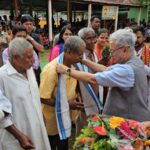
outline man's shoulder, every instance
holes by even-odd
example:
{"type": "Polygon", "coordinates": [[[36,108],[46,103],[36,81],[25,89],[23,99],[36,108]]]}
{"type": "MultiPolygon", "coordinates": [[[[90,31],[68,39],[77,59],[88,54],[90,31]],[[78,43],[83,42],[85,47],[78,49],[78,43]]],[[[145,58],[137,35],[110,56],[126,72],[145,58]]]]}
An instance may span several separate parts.
{"type": "Polygon", "coordinates": [[[56,58],[50,62],[44,67],[42,72],[49,72],[49,74],[56,74],[57,72],[56,73],[57,61],[58,63],[57,58],[56,58]]]}
{"type": "Polygon", "coordinates": [[[1,68],[0,66],[0,77],[4,76],[2,75],[7,75],[8,73],[8,67],[6,63],[5,66],[4,64],[1,68]]]}

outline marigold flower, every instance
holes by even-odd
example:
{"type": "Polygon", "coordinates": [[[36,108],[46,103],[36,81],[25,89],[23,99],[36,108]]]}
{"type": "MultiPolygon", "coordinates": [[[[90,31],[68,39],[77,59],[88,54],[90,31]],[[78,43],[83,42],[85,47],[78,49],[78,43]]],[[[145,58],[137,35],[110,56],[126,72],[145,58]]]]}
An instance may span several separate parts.
{"type": "Polygon", "coordinates": [[[119,126],[122,125],[120,124],[126,120],[124,118],[112,116],[110,119],[109,126],[110,124],[110,128],[114,129],[119,126]]]}

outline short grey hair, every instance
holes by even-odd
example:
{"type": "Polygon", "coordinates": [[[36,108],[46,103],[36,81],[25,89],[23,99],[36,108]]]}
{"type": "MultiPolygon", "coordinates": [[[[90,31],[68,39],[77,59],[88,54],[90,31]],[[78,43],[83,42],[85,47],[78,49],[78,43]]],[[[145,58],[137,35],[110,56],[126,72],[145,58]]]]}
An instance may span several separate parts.
{"type": "Polygon", "coordinates": [[[20,55],[18,56],[23,57],[24,52],[25,54],[26,49],[33,49],[33,48],[32,44],[25,39],[23,38],[16,38],[12,40],[9,44],[9,53],[8,51],[9,60],[11,61],[14,55],[20,55]]]}
{"type": "Polygon", "coordinates": [[[78,54],[79,54],[81,45],[84,45],[85,47],[85,43],[80,37],[76,36],[72,36],[68,38],[64,44],[64,52],[72,52],[78,54]]]}
{"type": "Polygon", "coordinates": [[[119,47],[122,46],[129,46],[129,49],[132,51],[136,50],[135,49],[135,43],[137,39],[135,34],[131,32],[127,29],[120,29],[116,31],[110,35],[109,41],[112,42],[110,41],[115,41],[119,47]]]}
{"type": "Polygon", "coordinates": [[[95,35],[95,31],[91,28],[89,27],[85,27],[85,28],[80,29],[78,33],[78,36],[84,40],[87,34],[91,32],[93,32],[95,35]]]}

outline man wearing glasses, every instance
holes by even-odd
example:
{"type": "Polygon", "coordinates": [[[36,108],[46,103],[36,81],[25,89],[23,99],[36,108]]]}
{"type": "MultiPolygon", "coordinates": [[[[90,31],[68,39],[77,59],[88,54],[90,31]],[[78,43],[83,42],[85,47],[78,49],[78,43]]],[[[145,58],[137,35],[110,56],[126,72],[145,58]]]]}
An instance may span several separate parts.
{"type": "MultiPolygon", "coordinates": [[[[123,117],[140,121],[150,120],[150,112],[148,108],[147,93],[147,80],[146,73],[144,69],[144,65],[140,59],[136,57],[134,53],[135,49],[134,49],[136,38],[134,34],[124,28],[113,33],[110,37],[110,41],[111,51],[110,49],[111,56],[117,64],[111,66],[107,68],[107,67],[85,60],[81,61],[86,65],[94,71],[98,73],[94,74],[82,72],[70,70],[70,76],[88,83],[97,84],[110,87],[106,101],[103,111],[103,114],[108,115],[113,115],[123,117]]],[[[58,64],[57,68],[57,72],[66,74],[68,67],[58,64]]]]}

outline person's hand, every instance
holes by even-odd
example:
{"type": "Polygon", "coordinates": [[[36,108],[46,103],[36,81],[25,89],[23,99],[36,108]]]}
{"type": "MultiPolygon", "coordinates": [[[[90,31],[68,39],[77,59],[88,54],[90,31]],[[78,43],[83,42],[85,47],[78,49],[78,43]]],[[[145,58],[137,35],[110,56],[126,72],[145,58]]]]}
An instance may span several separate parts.
{"type": "Polygon", "coordinates": [[[87,59],[83,59],[79,62],[82,64],[85,64],[86,60],[87,59]]]}
{"type": "Polygon", "coordinates": [[[67,67],[64,65],[58,63],[56,69],[57,73],[64,74],[65,74],[68,67],[67,67]]]}
{"type": "Polygon", "coordinates": [[[146,122],[142,122],[142,126],[144,130],[150,130],[150,121],[144,121],[146,122]]]}
{"type": "Polygon", "coordinates": [[[13,124],[5,128],[8,132],[12,134],[19,142],[21,147],[25,149],[31,149],[35,148],[34,143],[30,140],[32,139],[30,139],[23,133],[13,124]]]}
{"type": "Polygon", "coordinates": [[[30,35],[27,35],[26,39],[31,42],[34,40],[30,35]]]}
{"type": "Polygon", "coordinates": [[[150,136],[150,121],[144,121],[146,122],[142,122],[142,127],[144,131],[145,131],[148,136],[150,136]]]}
{"type": "Polygon", "coordinates": [[[84,109],[84,105],[82,101],[81,103],[81,97],[79,96],[77,96],[73,99],[68,101],[69,103],[70,109],[77,110],[75,109],[82,110],[84,109]]]}
{"type": "Polygon", "coordinates": [[[34,144],[26,135],[22,134],[21,134],[19,139],[18,139],[20,144],[22,148],[27,149],[34,149],[35,148],[34,144]]]}

